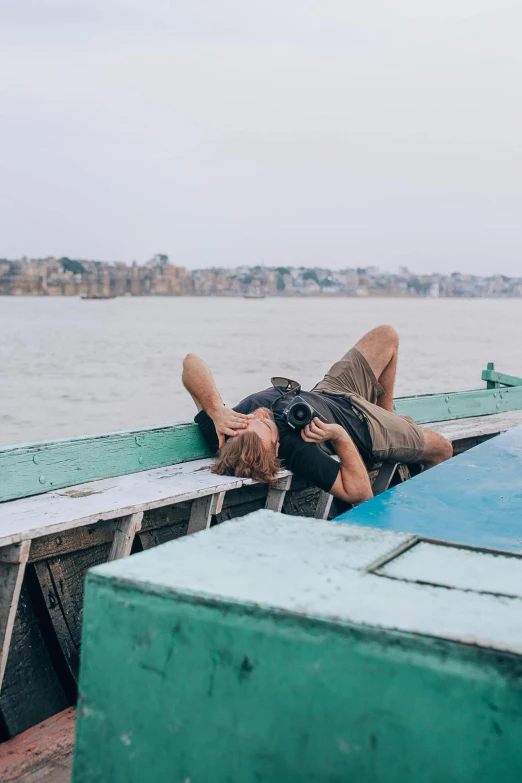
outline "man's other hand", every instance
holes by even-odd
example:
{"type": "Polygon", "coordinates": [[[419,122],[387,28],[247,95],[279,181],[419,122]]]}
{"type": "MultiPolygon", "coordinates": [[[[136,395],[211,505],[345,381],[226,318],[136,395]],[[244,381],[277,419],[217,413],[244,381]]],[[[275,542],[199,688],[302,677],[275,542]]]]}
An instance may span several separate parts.
{"type": "Polygon", "coordinates": [[[220,449],[225,443],[225,435],[232,436],[236,436],[242,431],[247,428],[248,420],[252,418],[252,414],[243,414],[226,407],[221,407],[209,413],[215,426],[218,437],[218,445],[220,449]]]}
{"type": "Polygon", "coordinates": [[[322,422],[318,417],[315,417],[310,424],[306,425],[301,432],[301,436],[304,441],[311,443],[317,443],[328,440],[336,441],[344,436],[348,436],[343,427],[339,424],[322,422]]]}

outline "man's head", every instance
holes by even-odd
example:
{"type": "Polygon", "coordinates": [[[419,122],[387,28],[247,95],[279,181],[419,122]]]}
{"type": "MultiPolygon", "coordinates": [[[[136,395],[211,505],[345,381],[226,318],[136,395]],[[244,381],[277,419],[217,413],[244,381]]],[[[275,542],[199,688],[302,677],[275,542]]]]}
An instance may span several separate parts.
{"type": "Polygon", "coordinates": [[[261,483],[272,483],[275,479],[280,466],[277,456],[279,447],[279,436],[277,428],[270,410],[266,408],[258,408],[253,412],[245,430],[236,436],[229,438],[220,450],[216,461],[212,468],[212,472],[222,475],[238,476],[250,478],[261,483]]]}

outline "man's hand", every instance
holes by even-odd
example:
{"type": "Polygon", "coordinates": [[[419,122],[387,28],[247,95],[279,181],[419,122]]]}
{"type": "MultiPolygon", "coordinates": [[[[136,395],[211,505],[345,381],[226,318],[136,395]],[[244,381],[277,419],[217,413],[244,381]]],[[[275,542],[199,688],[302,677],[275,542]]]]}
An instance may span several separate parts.
{"type": "Polygon", "coordinates": [[[306,442],[317,443],[327,440],[333,441],[335,450],[340,461],[340,471],[329,492],[336,497],[348,503],[355,505],[370,499],[373,495],[367,471],[356,447],[351,438],[341,425],[325,423],[315,417],[310,424],[303,429],[301,435],[306,442]]]}
{"type": "Polygon", "coordinates": [[[310,424],[306,425],[301,432],[301,436],[304,441],[311,443],[317,443],[328,440],[336,441],[340,438],[346,437],[347,433],[341,425],[333,423],[327,423],[323,422],[316,416],[310,424]]]}
{"type": "Polygon", "coordinates": [[[220,449],[225,444],[225,435],[232,436],[237,436],[242,430],[246,429],[247,425],[249,419],[253,418],[251,414],[243,414],[223,406],[212,410],[209,414],[215,426],[218,437],[218,444],[220,449]]]}

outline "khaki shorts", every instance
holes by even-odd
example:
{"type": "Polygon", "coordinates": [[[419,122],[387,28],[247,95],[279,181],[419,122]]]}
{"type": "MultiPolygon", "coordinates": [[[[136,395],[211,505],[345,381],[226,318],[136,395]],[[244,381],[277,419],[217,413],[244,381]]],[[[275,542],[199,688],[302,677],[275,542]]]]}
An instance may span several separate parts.
{"type": "Polygon", "coordinates": [[[407,463],[418,462],[424,449],[424,435],[421,427],[416,424],[412,418],[387,411],[377,405],[377,400],[385,394],[366,359],[356,348],[352,348],[343,358],[332,366],[323,379],[311,390],[315,392],[341,395],[347,398],[356,410],[360,411],[367,421],[372,445],[372,457],[376,462],[389,461],[407,463]]]}

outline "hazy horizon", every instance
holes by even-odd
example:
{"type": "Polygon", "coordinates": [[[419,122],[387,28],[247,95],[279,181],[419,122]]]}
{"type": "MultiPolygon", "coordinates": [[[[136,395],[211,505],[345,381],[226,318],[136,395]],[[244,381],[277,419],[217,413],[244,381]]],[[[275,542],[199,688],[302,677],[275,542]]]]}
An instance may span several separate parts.
{"type": "MultiPolygon", "coordinates": [[[[461,274],[465,275],[469,274],[481,277],[494,277],[499,275],[514,278],[522,277],[522,270],[518,274],[506,275],[501,269],[482,274],[469,271],[464,272],[458,269],[443,272],[435,270],[419,272],[409,268],[410,274],[422,276],[461,274]]],[[[130,267],[134,262],[139,266],[145,266],[153,259],[127,261],[120,259],[83,258],[78,256],[73,259],[82,262],[101,262],[109,265],[123,263],[130,267]]],[[[241,264],[225,266],[220,266],[210,263],[204,266],[187,267],[189,272],[201,270],[207,270],[218,269],[224,272],[231,271],[243,265],[241,264]]],[[[358,266],[348,266],[328,267],[326,263],[307,267],[309,268],[322,269],[332,271],[340,271],[354,269],[358,266]]],[[[278,268],[285,267],[291,269],[307,268],[306,265],[273,264],[267,263],[258,265],[267,268],[278,268]]],[[[378,272],[387,275],[402,275],[400,268],[389,269],[378,267],[378,272]]],[[[69,256],[50,255],[48,256],[34,256],[30,260],[44,261],[48,258],[53,258],[59,261],[62,257],[73,258],[69,256]]],[[[170,257],[168,263],[178,266],[183,266],[170,257]]],[[[5,259],[9,261],[20,261],[24,256],[17,258],[5,259]]],[[[257,265],[243,264],[248,266],[252,269],[257,265]]],[[[372,266],[368,263],[367,267],[372,266]]]]}
{"type": "Polygon", "coordinates": [[[405,265],[414,273],[522,275],[522,109],[519,97],[521,6],[505,0],[444,0],[430,7],[407,0],[344,3],[339,0],[288,0],[284,3],[195,0],[191,3],[146,0],[22,0],[0,8],[0,115],[2,122],[0,209],[0,257],[48,256],[144,262],[159,251],[187,269],[247,265],[341,268],[375,266],[390,273],[405,265]]]}

